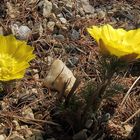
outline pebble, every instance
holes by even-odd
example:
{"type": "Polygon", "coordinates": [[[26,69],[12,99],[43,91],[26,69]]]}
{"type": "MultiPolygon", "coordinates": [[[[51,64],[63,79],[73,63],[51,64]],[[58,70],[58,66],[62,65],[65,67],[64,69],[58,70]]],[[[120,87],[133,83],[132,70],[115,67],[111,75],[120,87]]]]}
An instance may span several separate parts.
{"type": "Polygon", "coordinates": [[[8,140],[25,140],[24,137],[18,134],[17,131],[12,132],[12,135],[10,136],[8,140]]]}
{"type": "Polygon", "coordinates": [[[106,17],[106,12],[102,10],[100,10],[97,12],[98,18],[102,19],[106,17]]]}
{"type": "Polygon", "coordinates": [[[89,4],[89,0],[81,0],[81,2],[83,9],[84,10],[86,14],[93,14],[95,10],[94,11],[94,7],[89,4]]]}
{"type": "Polygon", "coordinates": [[[43,28],[42,23],[36,23],[35,22],[34,27],[32,31],[33,36],[37,38],[40,36],[42,36],[43,32],[43,28]]]}
{"type": "Polygon", "coordinates": [[[65,95],[67,95],[73,86],[75,82],[76,78],[74,76],[72,72],[61,60],[57,59],[56,59],[51,66],[50,70],[47,76],[44,80],[43,85],[51,89],[55,89],[56,90],[60,93],[62,93],[64,89],[66,82],[67,84],[67,86],[65,91],[65,95]]]}
{"type": "Polygon", "coordinates": [[[74,29],[72,29],[70,36],[72,41],[73,40],[74,42],[74,40],[78,40],[80,37],[80,36],[79,32],[74,29]]]}
{"type": "Polygon", "coordinates": [[[87,136],[86,132],[87,134],[87,129],[84,129],[74,135],[73,138],[73,140],[87,140],[87,136]]]}
{"type": "Polygon", "coordinates": [[[45,60],[47,64],[47,66],[51,66],[51,65],[53,61],[53,57],[49,56],[48,55],[45,59],[45,60]]]}
{"type": "Polygon", "coordinates": [[[25,109],[23,109],[22,114],[25,118],[30,119],[34,119],[34,115],[32,109],[29,107],[25,109]]]}
{"type": "Polygon", "coordinates": [[[44,0],[43,11],[43,16],[47,18],[48,17],[52,14],[51,13],[53,7],[51,2],[47,0],[44,0]]]}
{"type": "Polygon", "coordinates": [[[52,8],[53,12],[57,15],[60,14],[61,10],[60,9],[56,3],[53,3],[52,7],[54,8],[52,8]]]}
{"type": "Polygon", "coordinates": [[[86,121],[85,127],[89,129],[92,125],[93,124],[93,120],[91,119],[90,119],[86,121]]]}
{"type": "Polygon", "coordinates": [[[6,138],[7,137],[3,134],[0,135],[0,140],[5,140],[6,138]]]}
{"type": "Polygon", "coordinates": [[[55,23],[54,21],[49,21],[47,24],[48,29],[51,31],[55,30],[54,29],[55,23]]]}
{"type": "Polygon", "coordinates": [[[68,59],[68,66],[73,67],[78,64],[79,60],[79,58],[75,56],[68,59]]]}
{"type": "Polygon", "coordinates": [[[3,27],[1,25],[0,28],[0,35],[4,35],[3,27]]]}
{"type": "Polygon", "coordinates": [[[21,26],[20,26],[18,30],[18,34],[19,38],[23,40],[27,40],[31,34],[32,32],[30,28],[27,26],[23,25],[21,26]]]}
{"type": "Polygon", "coordinates": [[[59,35],[54,34],[53,37],[58,40],[60,41],[64,41],[65,39],[65,37],[61,34],[57,34],[59,35]]]}
{"type": "Polygon", "coordinates": [[[66,24],[67,22],[67,20],[63,17],[58,18],[60,19],[61,23],[66,24]]]}

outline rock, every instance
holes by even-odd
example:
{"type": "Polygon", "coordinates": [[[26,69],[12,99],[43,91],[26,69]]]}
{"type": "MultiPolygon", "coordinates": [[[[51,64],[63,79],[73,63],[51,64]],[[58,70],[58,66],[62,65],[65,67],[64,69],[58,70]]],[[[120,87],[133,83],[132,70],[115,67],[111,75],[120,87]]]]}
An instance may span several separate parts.
{"type": "Polygon", "coordinates": [[[126,124],[123,126],[125,129],[127,137],[132,131],[133,129],[133,126],[129,124],[126,124]]]}
{"type": "Polygon", "coordinates": [[[12,18],[16,18],[16,16],[19,12],[17,10],[13,5],[12,3],[8,2],[6,3],[7,9],[7,14],[12,18]]]}
{"type": "Polygon", "coordinates": [[[75,56],[68,59],[68,65],[70,65],[70,67],[73,67],[78,64],[79,60],[79,58],[75,56]]]}
{"type": "Polygon", "coordinates": [[[80,15],[78,16],[85,16],[85,13],[82,7],[80,8],[79,9],[79,13],[80,15]]]}
{"type": "Polygon", "coordinates": [[[89,129],[92,125],[93,124],[93,120],[91,119],[90,119],[86,121],[85,127],[89,129]]]}
{"type": "Polygon", "coordinates": [[[67,22],[67,20],[63,17],[58,18],[60,19],[61,23],[66,24],[67,22]]]}
{"type": "Polygon", "coordinates": [[[47,0],[44,0],[43,11],[43,15],[44,17],[48,17],[52,14],[51,13],[53,7],[51,2],[47,0]]]}
{"type": "Polygon", "coordinates": [[[27,138],[31,136],[32,136],[33,133],[31,129],[26,125],[22,125],[20,130],[18,132],[22,134],[25,138],[27,138]]]}
{"type": "Polygon", "coordinates": [[[56,40],[63,41],[65,40],[65,37],[61,34],[57,34],[59,35],[54,34],[53,36],[56,40]]]}
{"type": "Polygon", "coordinates": [[[14,35],[18,38],[22,40],[28,40],[28,39],[30,36],[32,32],[30,28],[29,27],[24,25],[18,26],[18,24],[13,24],[12,23],[11,28],[13,35],[14,35]]]}
{"type": "Polygon", "coordinates": [[[81,0],[81,3],[83,8],[85,12],[85,13],[89,14],[93,14],[95,10],[94,11],[94,7],[89,4],[89,0],[81,0]]]}
{"type": "Polygon", "coordinates": [[[88,130],[84,129],[74,135],[73,138],[73,140],[87,140],[87,133],[86,135],[87,131],[88,130]]]}
{"type": "Polygon", "coordinates": [[[40,132],[36,132],[32,134],[32,136],[27,138],[26,140],[44,140],[42,134],[40,132]]]}
{"type": "Polygon", "coordinates": [[[19,123],[15,120],[12,121],[15,131],[16,130],[20,130],[21,127],[20,127],[19,123]]]}
{"type": "Polygon", "coordinates": [[[52,7],[53,5],[52,11],[53,9],[53,11],[56,15],[60,14],[61,11],[56,3],[53,3],[52,7]]]}
{"type": "Polygon", "coordinates": [[[9,138],[8,140],[25,140],[23,136],[19,135],[18,133],[14,131],[13,133],[12,131],[12,134],[9,138]]]}
{"type": "Polygon", "coordinates": [[[45,56],[45,60],[47,64],[47,66],[51,66],[52,62],[53,62],[53,58],[51,56],[47,56],[46,58],[45,56]]]}
{"type": "Polygon", "coordinates": [[[29,0],[27,1],[29,4],[33,4],[37,2],[37,0],[29,0]]]}
{"type": "Polygon", "coordinates": [[[4,31],[2,26],[0,26],[0,35],[4,35],[4,31]]]}
{"type": "Polygon", "coordinates": [[[66,5],[65,5],[67,9],[71,10],[73,7],[74,3],[70,0],[68,1],[67,1],[66,5]]]}
{"type": "Polygon", "coordinates": [[[97,13],[98,18],[103,19],[106,17],[106,12],[102,10],[99,10],[97,13]]]}
{"type": "Polygon", "coordinates": [[[0,135],[0,140],[6,140],[6,136],[3,134],[0,135]]]}
{"type": "Polygon", "coordinates": [[[47,76],[44,80],[44,81],[43,85],[49,88],[54,89],[60,92],[61,94],[63,91],[65,86],[67,86],[65,92],[66,96],[67,95],[73,86],[75,82],[76,79],[73,74],[68,68],[61,60],[57,59],[53,62],[53,63],[47,76]]]}
{"type": "Polygon", "coordinates": [[[14,23],[16,24],[11,24],[10,27],[13,35],[17,36],[19,31],[19,29],[18,24],[14,23]]]}
{"type": "Polygon", "coordinates": [[[21,25],[23,26],[20,26],[18,30],[18,34],[19,38],[23,40],[27,40],[31,34],[32,33],[31,29],[27,26],[21,25]]]}
{"type": "Polygon", "coordinates": [[[80,36],[79,32],[74,29],[72,29],[70,36],[72,41],[73,40],[74,42],[74,40],[78,40],[80,37],[80,36]]]}
{"type": "Polygon", "coordinates": [[[43,31],[42,23],[35,23],[34,27],[32,31],[32,35],[36,38],[40,37],[41,35],[42,37],[43,31]]]}
{"type": "Polygon", "coordinates": [[[54,30],[55,22],[51,21],[50,20],[47,24],[48,29],[51,31],[53,31],[54,30]]]}
{"type": "Polygon", "coordinates": [[[23,109],[22,114],[25,118],[30,119],[34,119],[34,115],[32,109],[28,107],[29,108],[23,109]]]}
{"type": "Polygon", "coordinates": [[[66,45],[65,48],[66,52],[69,53],[73,54],[77,53],[76,46],[74,44],[70,43],[66,45]]]}

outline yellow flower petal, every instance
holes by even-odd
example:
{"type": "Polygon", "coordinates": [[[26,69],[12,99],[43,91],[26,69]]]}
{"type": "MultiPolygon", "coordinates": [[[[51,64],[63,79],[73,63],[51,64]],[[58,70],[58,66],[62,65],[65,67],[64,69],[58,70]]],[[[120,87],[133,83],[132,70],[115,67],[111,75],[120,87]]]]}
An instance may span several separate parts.
{"type": "Polygon", "coordinates": [[[13,35],[5,36],[0,35],[0,80],[3,81],[7,81],[22,78],[24,76],[26,68],[30,67],[29,66],[29,61],[36,57],[35,56],[33,53],[33,48],[28,45],[27,45],[25,41],[20,41],[16,39],[13,35]]]}
{"type": "Polygon", "coordinates": [[[87,30],[92,37],[96,40],[100,48],[100,52],[103,54],[109,54],[114,55],[120,58],[120,57],[127,56],[133,56],[132,58],[136,56],[136,60],[138,58],[140,58],[140,38],[139,40],[140,34],[140,29],[133,30],[127,31],[121,28],[117,29],[115,29],[110,25],[106,24],[108,25],[100,26],[101,27],[94,26],[90,27],[92,28],[87,28],[87,30]],[[131,54],[136,54],[134,55],[129,55],[131,54]]]}

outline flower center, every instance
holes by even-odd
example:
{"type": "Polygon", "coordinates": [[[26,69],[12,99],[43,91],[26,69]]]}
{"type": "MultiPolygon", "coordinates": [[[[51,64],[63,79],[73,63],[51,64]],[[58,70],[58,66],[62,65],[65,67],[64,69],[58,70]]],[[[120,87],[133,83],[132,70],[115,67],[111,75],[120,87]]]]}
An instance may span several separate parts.
{"type": "Polygon", "coordinates": [[[5,78],[9,77],[14,69],[15,65],[17,62],[14,58],[7,54],[0,54],[0,77],[1,79],[5,79],[5,78]]]}

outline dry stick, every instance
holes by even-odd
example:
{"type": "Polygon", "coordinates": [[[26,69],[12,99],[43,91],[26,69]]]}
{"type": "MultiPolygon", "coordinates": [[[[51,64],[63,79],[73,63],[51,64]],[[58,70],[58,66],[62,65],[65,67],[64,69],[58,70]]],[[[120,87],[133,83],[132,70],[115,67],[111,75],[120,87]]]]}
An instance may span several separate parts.
{"type": "Polygon", "coordinates": [[[0,116],[7,117],[15,118],[22,121],[24,120],[25,121],[32,121],[36,122],[45,123],[52,125],[59,126],[59,124],[55,123],[55,122],[43,120],[37,119],[31,119],[23,117],[17,116],[18,115],[5,114],[1,113],[0,116]]]}
{"type": "Polygon", "coordinates": [[[137,82],[139,81],[140,77],[140,75],[135,81],[127,92],[123,99],[121,103],[121,107],[123,105],[125,101],[128,97],[131,91],[137,82]]]}
{"type": "Polygon", "coordinates": [[[129,117],[126,121],[122,122],[122,124],[125,124],[132,119],[137,115],[140,113],[140,109],[138,109],[133,115],[129,117]]]}

